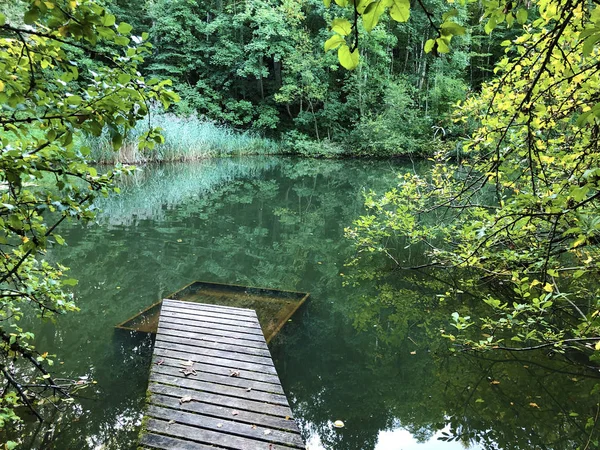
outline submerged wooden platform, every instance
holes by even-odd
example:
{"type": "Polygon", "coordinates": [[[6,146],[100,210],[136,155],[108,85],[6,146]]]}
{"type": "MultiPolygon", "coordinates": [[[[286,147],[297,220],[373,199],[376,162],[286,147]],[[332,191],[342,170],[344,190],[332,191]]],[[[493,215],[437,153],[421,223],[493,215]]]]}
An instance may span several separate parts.
{"type": "Polygon", "coordinates": [[[223,449],[236,450],[257,450],[304,449],[305,445],[301,437],[275,369],[256,314],[254,310],[172,300],[163,300],[155,343],[149,382],[147,405],[140,442],[141,448],[193,450],[223,449]]]}

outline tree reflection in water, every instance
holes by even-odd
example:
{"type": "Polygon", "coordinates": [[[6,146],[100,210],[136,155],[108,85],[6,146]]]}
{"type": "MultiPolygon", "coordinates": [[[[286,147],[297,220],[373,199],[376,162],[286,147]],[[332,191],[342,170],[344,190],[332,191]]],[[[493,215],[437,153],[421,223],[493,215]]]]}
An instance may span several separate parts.
{"type": "MultiPolygon", "coordinates": [[[[413,164],[380,162],[295,160],[286,158],[256,158],[151,168],[124,187],[122,197],[105,201],[100,225],[92,228],[69,227],[62,233],[70,246],[55,249],[51,255],[72,268],[70,276],[81,280],[74,292],[82,312],[37,327],[37,339],[57,354],[56,369],[69,376],[89,375],[97,382],[92,390],[82,392],[81,407],[73,414],[64,414],[43,447],[59,449],[134,449],[144,402],[151,344],[114,333],[114,326],[164,296],[195,280],[199,280],[311,292],[311,299],[289,322],[270,348],[296,417],[307,437],[318,447],[334,450],[440,449],[453,450],[470,445],[474,449],[584,449],[591,430],[585,426],[588,417],[597,416],[598,394],[590,395],[596,380],[547,355],[484,355],[500,360],[494,361],[468,355],[449,356],[448,342],[440,336],[456,306],[440,303],[436,281],[423,282],[415,273],[394,273],[390,279],[381,278],[343,287],[351,269],[344,266],[354,253],[342,230],[363,212],[362,192],[369,187],[383,192],[395,181],[395,172],[414,170],[413,164]],[[334,429],[333,422],[339,419],[345,422],[344,429],[334,429]],[[444,431],[452,442],[438,441],[444,431]]],[[[460,308],[478,311],[466,298],[460,308]]],[[[42,430],[35,439],[38,444],[45,438],[42,430]]]]}

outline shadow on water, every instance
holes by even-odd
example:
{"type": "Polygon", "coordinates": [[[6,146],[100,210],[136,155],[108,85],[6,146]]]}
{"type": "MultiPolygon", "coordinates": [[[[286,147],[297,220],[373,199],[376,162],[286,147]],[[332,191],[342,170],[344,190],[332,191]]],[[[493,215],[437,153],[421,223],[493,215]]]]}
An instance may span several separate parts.
{"type": "MultiPolygon", "coordinates": [[[[36,325],[37,347],[57,354],[55,368],[66,377],[88,376],[97,382],[82,394],[76,411],[63,414],[44,449],[135,449],[147,384],[151,340],[116,333],[113,327],[170,293],[196,280],[312,293],[311,297],[270,344],[274,360],[296,417],[312,449],[344,450],[433,449],[561,449],[584,448],[589,431],[585,426],[587,418],[596,414],[597,394],[589,395],[596,381],[542,354],[519,359],[509,355],[492,355],[500,362],[465,356],[449,356],[448,344],[439,331],[446,326],[453,307],[439,303],[436,286],[421,282],[414,273],[397,274],[391,279],[344,287],[345,263],[353,253],[343,229],[362,213],[364,189],[386,190],[395,182],[396,173],[414,169],[413,165],[358,161],[324,161],[272,158],[220,160],[195,164],[149,167],[125,184],[121,196],[103,201],[99,226],[83,228],[75,224],[62,230],[69,246],[54,249],[50,256],[71,267],[71,276],[80,280],[74,291],[81,311],[49,324],[36,325]],[[346,422],[343,430],[332,427],[335,419],[346,422]]],[[[29,445],[40,448],[40,434],[29,445]]]]}

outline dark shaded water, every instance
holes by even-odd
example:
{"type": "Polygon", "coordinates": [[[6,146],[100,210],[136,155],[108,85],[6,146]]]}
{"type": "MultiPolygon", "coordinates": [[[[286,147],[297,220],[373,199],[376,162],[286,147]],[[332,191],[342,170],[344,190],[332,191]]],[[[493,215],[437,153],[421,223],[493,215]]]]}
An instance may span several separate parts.
{"type": "Polygon", "coordinates": [[[151,341],[114,330],[114,326],[163,297],[196,280],[308,292],[312,296],[270,345],[273,357],[294,412],[311,449],[354,450],[497,448],[584,449],[590,430],[585,425],[587,417],[594,416],[597,396],[589,396],[594,381],[543,355],[521,359],[508,355],[492,355],[494,362],[480,358],[446,357],[448,345],[439,335],[453,309],[436,307],[434,285],[424,285],[412,274],[397,274],[387,283],[344,287],[345,263],[353,251],[342,230],[362,213],[362,192],[366,189],[385,190],[393,184],[398,171],[412,170],[414,166],[362,161],[326,161],[255,158],[147,168],[126,184],[120,197],[103,202],[99,227],[67,227],[62,232],[70,246],[56,249],[51,256],[71,267],[70,276],[81,280],[75,291],[81,311],[51,324],[37,325],[37,347],[57,354],[57,370],[69,376],[89,376],[98,383],[83,393],[77,413],[63,415],[50,439],[42,445],[38,434],[35,446],[60,449],[134,449],[146,390],[151,341]],[[333,427],[334,420],[343,420],[347,426],[339,430],[333,427]]]}

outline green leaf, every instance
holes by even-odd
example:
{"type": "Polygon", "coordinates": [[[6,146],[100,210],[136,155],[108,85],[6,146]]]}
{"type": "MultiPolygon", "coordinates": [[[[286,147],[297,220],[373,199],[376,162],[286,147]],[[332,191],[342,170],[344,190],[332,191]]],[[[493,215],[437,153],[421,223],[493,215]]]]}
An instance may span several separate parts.
{"type": "Polygon", "coordinates": [[[484,28],[484,31],[488,34],[490,34],[497,25],[497,21],[495,17],[492,16],[487,22],[484,28]]]}
{"type": "Polygon", "coordinates": [[[437,49],[439,53],[449,53],[450,49],[446,40],[442,38],[437,38],[436,41],[437,45],[437,49]]]}
{"type": "Polygon", "coordinates": [[[326,8],[329,8],[331,4],[331,0],[324,0],[324,4],[326,8]]]}
{"type": "Polygon", "coordinates": [[[342,45],[338,51],[338,58],[341,65],[348,70],[352,70],[358,66],[359,60],[359,53],[357,48],[352,53],[347,45],[342,45]]]}
{"type": "Polygon", "coordinates": [[[36,8],[27,11],[24,16],[24,20],[25,24],[30,25],[34,24],[34,23],[39,17],[39,10],[36,8]]]}
{"type": "Polygon", "coordinates": [[[82,99],[80,96],[76,95],[71,95],[66,98],[66,103],[70,105],[77,106],[78,106],[82,103],[82,99]]]}
{"type": "Polygon", "coordinates": [[[114,25],[116,20],[115,16],[111,14],[107,14],[103,19],[103,25],[107,27],[110,27],[114,25]]]}
{"type": "Polygon", "coordinates": [[[124,46],[128,45],[130,41],[130,39],[124,36],[117,36],[114,40],[115,43],[119,45],[124,46]]]}
{"type": "Polygon", "coordinates": [[[370,32],[377,24],[381,16],[385,11],[386,8],[391,4],[391,0],[375,0],[367,6],[363,13],[363,24],[366,30],[366,31],[370,32]]]}
{"type": "Polygon", "coordinates": [[[425,44],[424,49],[426,53],[430,53],[433,49],[435,45],[435,40],[433,39],[428,39],[425,44]]]}
{"type": "Polygon", "coordinates": [[[528,17],[528,13],[527,9],[523,8],[519,8],[516,15],[517,22],[520,24],[522,24],[526,23],[528,17]]]}
{"type": "Polygon", "coordinates": [[[410,14],[410,0],[394,0],[390,9],[390,15],[392,19],[398,22],[405,22],[409,20],[410,14]]]}
{"type": "Polygon", "coordinates": [[[346,19],[341,18],[337,18],[332,21],[331,26],[332,31],[333,31],[343,36],[345,36],[349,35],[352,29],[352,26],[350,22],[346,19]]]}
{"type": "Polygon", "coordinates": [[[594,48],[596,44],[600,39],[600,33],[596,33],[586,38],[583,44],[582,51],[583,56],[589,56],[594,48]]]}
{"type": "Polygon", "coordinates": [[[326,52],[330,50],[338,48],[341,45],[345,43],[345,41],[343,37],[337,34],[336,34],[326,41],[324,47],[325,52],[326,52]]]}
{"type": "Polygon", "coordinates": [[[577,279],[584,275],[587,272],[584,270],[576,270],[573,274],[573,278],[576,279],[577,279]]]}
{"type": "Polygon", "coordinates": [[[122,34],[128,34],[132,31],[133,27],[129,24],[124,22],[121,22],[117,28],[117,31],[122,34]]]}
{"type": "Polygon", "coordinates": [[[442,16],[442,20],[445,22],[449,20],[450,18],[458,16],[458,9],[456,8],[454,8],[449,11],[445,13],[442,16]]]}
{"type": "Polygon", "coordinates": [[[440,29],[442,30],[443,34],[447,33],[453,36],[455,36],[464,35],[466,31],[464,27],[454,22],[443,22],[445,23],[441,24],[440,29]]]}
{"type": "Polygon", "coordinates": [[[121,73],[120,75],[119,73],[118,79],[119,83],[123,84],[127,84],[130,80],[131,82],[131,77],[129,74],[125,73],[121,73]]]}
{"type": "Polygon", "coordinates": [[[75,286],[78,284],[78,280],[71,278],[70,279],[66,279],[62,280],[62,284],[64,285],[71,286],[75,286]]]}
{"type": "Polygon", "coordinates": [[[0,26],[1,26],[5,25],[6,21],[6,16],[4,14],[0,13],[0,26]]]}

